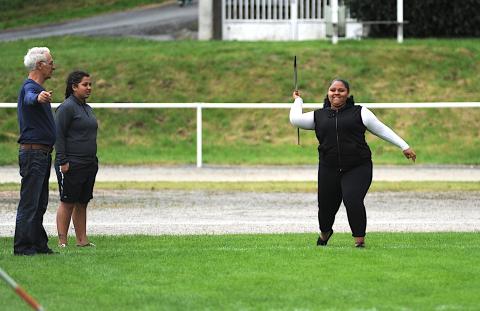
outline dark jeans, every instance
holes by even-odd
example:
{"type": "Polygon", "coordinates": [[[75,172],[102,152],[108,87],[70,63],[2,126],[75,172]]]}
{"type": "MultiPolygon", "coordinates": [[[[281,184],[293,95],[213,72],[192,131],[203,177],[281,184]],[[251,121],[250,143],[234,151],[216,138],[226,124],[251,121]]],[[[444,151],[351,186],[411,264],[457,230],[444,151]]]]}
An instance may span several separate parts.
{"type": "Polygon", "coordinates": [[[40,150],[19,150],[19,160],[20,174],[22,178],[21,183],[20,199],[17,211],[14,241],[14,254],[33,255],[37,253],[45,253],[49,251],[47,234],[43,226],[43,217],[46,211],[48,203],[48,191],[51,163],[51,155],[47,152],[40,150]]]}

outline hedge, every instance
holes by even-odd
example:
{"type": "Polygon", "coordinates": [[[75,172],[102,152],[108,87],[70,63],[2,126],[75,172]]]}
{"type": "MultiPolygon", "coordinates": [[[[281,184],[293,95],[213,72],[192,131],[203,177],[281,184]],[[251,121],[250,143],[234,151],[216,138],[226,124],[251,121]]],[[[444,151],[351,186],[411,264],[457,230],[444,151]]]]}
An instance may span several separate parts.
{"type": "MultiPolygon", "coordinates": [[[[404,26],[404,35],[407,37],[416,37],[420,38],[429,37],[480,37],[480,0],[464,0],[460,1],[446,0],[404,0],[404,20],[409,22],[404,26]]],[[[350,8],[351,17],[363,21],[397,21],[396,12],[397,0],[345,0],[345,2],[350,8]]],[[[375,37],[390,37],[396,35],[396,25],[372,25],[370,32],[370,36],[375,37]]]]}

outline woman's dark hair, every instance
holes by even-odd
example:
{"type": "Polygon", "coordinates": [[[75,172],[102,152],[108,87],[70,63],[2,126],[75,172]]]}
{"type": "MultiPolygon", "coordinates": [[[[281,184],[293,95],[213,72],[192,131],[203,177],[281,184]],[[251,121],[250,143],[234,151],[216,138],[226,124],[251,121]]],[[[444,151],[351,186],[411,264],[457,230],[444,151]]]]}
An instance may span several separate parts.
{"type": "Polygon", "coordinates": [[[348,81],[347,81],[343,79],[337,78],[333,80],[332,80],[330,84],[330,87],[334,82],[338,81],[343,83],[348,92],[349,93],[350,93],[350,89],[348,81]]]}
{"type": "Polygon", "coordinates": [[[78,84],[82,81],[83,77],[90,77],[90,75],[86,72],[77,70],[70,73],[67,78],[66,83],[66,85],[65,98],[71,97],[69,96],[73,94],[73,86],[78,84]]]}

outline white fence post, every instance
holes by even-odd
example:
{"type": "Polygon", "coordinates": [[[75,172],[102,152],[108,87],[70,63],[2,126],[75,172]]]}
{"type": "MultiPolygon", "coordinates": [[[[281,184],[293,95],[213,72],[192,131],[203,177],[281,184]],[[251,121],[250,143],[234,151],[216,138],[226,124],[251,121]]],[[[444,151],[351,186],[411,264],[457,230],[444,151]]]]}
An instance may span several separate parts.
{"type": "Polygon", "coordinates": [[[332,25],[332,31],[333,29],[332,38],[332,44],[337,44],[338,42],[338,17],[339,11],[338,4],[338,0],[331,0],[331,5],[332,19],[331,17],[332,25]]]}
{"type": "Polygon", "coordinates": [[[197,112],[197,168],[201,168],[202,166],[202,104],[198,103],[196,108],[197,112]]]}
{"type": "Polygon", "coordinates": [[[298,40],[298,13],[297,0],[291,0],[290,5],[291,18],[292,36],[292,40],[298,40]]]}
{"type": "Polygon", "coordinates": [[[403,41],[403,26],[404,22],[403,11],[403,0],[397,0],[397,41],[398,43],[402,43],[403,41]]]}
{"type": "Polygon", "coordinates": [[[211,40],[213,37],[213,0],[199,0],[198,9],[198,40],[211,40]]]}

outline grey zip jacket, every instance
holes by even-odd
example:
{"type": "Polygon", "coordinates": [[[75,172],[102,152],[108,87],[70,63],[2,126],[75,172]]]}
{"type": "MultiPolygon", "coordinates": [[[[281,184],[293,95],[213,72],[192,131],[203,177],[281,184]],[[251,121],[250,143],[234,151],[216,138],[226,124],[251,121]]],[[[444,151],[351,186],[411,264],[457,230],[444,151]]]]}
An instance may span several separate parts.
{"type": "Polygon", "coordinates": [[[56,164],[61,165],[71,162],[81,164],[86,164],[96,162],[97,144],[96,140],[97,136],[98,123],[91,107],[87,104],[80,101],[72,94],[58,107],[55,114],[55,118],[57,139],[55,144],[56,156],[56,164]]]}

